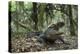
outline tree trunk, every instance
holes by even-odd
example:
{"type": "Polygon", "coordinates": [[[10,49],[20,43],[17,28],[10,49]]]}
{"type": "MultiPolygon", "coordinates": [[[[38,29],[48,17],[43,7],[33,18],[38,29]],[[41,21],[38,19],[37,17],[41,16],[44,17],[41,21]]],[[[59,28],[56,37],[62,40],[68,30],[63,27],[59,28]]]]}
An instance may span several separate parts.
{"type": "Polygon", "coordinates": [[[38,30],[37,24],[38,22],[37,11],[37,3],[35,2],[33,2],[33,10],[32,15],[32,19],[34,23],[34,30],[38,30]]]}
{"type": "Polygon", "coordinates": [[[71,35],[75,35],[75,31],[73,21],[72,11],[72,7],[73,6],[69,5],[69,14],[70,26],[70,33],[71,35]]]}

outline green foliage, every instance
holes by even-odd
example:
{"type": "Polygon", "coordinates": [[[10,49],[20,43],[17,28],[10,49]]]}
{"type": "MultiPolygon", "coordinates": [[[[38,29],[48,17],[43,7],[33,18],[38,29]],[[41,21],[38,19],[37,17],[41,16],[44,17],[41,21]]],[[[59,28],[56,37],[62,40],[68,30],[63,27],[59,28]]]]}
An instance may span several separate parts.
{"type": "MultiPolygon", "coordinates": [[[[48,27],[49,25],[54,24],[60,21],[61,21],[65,22],[65,26],[67,27],[63,27],[67,29],[66,32],[69,32],[67,34],[69,34],[72,30],[73,32],[71,33],[75,33],[76,30],[77,32],[77,27],[78,23],[77,20],[78,22],[77,18],[78,20],[77,16],[78,18],[77,14],[78,10],[76,9],[78,9],[76,5],[74,5],[71,7],[71,11],[68,9],[70,8],[69,5],[65,5],[61,4],[62,5],[57,4],[43,3],[38,3],[34,2],[36,3],[34,8],[33,2],[24,2],[20,1],[22,2],[15,1],[13,2],[9,2],[9,8],[10,8],[12,9],[8,11],[11,11],[12,20],[11,21],[12,31],[16,32],[18,29],[18,32],[25,32],[32,31],[36,31],[35,27],[36,29],[37,27],[37,31],[45,31],[48,27]],[[68,29],[69,29],[72,28],[70,31],[68,29]],[[71,14],[70,13],[72,13],[72,17],[71,14]]],[[[64,30],[66,29],[62,29],[64,30]]]]}
{"type": "Polygon", "coordinates": [[[32,7],[32,3],[30,2],[24,2],[25,9],[27,9],[31,11],[33,6],[32,7]]]}
{"type": "Polygon", "coordinates": [[[11,7],[9,8],[11,8],[11,12],[17,11],[16,10],[16,2],[12,1],[14,2],[10,1],[9,3],[11,3],[11,7]]]}

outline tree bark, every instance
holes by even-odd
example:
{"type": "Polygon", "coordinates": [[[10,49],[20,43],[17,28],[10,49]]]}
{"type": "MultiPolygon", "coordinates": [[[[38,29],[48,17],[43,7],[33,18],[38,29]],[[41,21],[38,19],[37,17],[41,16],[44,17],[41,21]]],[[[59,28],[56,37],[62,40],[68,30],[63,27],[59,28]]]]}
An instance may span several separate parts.
{"type": "Polygon", "coordinates": [[[69,14],[70,26],[70,33],[71,35],[75,35],[75,31],[73,21],[72,11],[72,7],[73,6],[69,5],[69,14]]]}
{"type": "Polygon", "coordinates": [[[37,3],[35,2],[33,2],[33,10],[32,15],[32,19],[34,23],[34,30],[38,30],[37,24],[38,22],[37,11],[37,3]]]}

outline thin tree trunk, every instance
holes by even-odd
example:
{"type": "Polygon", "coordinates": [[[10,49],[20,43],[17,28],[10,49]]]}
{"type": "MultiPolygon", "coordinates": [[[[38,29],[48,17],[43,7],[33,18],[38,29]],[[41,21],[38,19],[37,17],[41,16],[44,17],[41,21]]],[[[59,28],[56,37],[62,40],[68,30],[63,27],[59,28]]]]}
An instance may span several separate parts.
{"type": "Polygon", "coordinates": [[[37,25],[38,21],[37,12],[37,3],[35,2],[33,2],[33,10],[32,15],[32,19],[35,25],[34,24],[34,29],[37,30],[38,30],[38,26],[37,25]]]}
{"type": "Polygon", "coordinates": [[[72,11],[72,7],[73,6],[69,5],[69,14],[70,26],[70,33],[71,35],[75,35],[75,31],[73,21],[72,11]]]}

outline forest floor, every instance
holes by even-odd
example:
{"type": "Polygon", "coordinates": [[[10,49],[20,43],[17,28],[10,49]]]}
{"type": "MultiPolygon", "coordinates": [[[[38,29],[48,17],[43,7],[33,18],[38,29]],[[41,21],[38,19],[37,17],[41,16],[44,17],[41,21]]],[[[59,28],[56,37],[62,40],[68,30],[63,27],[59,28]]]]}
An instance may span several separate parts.
{"type": "Polygon", "coordinates": [[[65,35],[64,40],[69,43],[71,44],[69,45],[64,44],[59,41],[55,41],[57,42],[53,44],[44,44],[37,41],[37,37],[36,36],[29,38],[27,38],[25,34],[24,36],[22,35],[18,35],[14,36],[11,36],[11,43],[12,49],[11,47],[11,52],[34,52],[43,51],[47,51],[60,50],[64,50],[73,49],[77,49],[78,47],[78,37],[76,36],[66,36],[65,35]]]}

